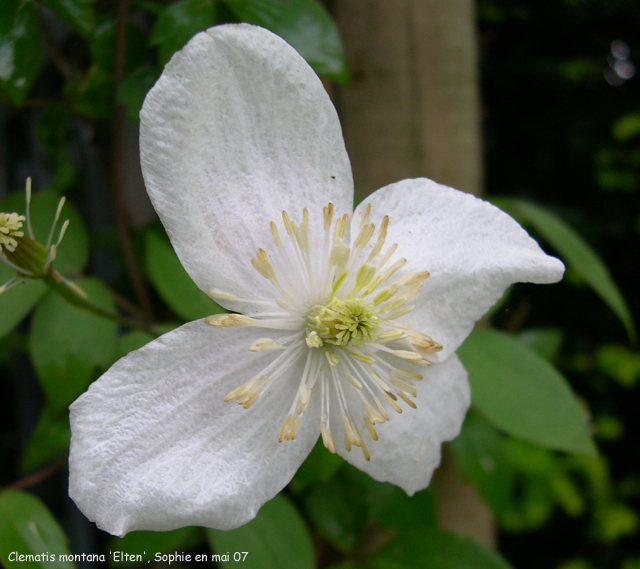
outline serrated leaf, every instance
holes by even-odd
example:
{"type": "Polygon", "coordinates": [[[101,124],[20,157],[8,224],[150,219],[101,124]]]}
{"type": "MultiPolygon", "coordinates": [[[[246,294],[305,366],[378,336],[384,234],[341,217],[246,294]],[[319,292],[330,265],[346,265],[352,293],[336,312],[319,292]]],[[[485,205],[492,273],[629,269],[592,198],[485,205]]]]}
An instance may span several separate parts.
{"type": "Polygon", "coordinates": [[[478,329],[472,333],[457,352],[468,371],[472,390],[472,401],[476,408],[497,427],[511,434],[552,449],[562,450],[594,456],[597,452],[588,430],[585,416],[564,377],[550,364],[522,342],[511,336],[494,330],[478,329]]]}
{"type": "Polygon", "coordinates": [[[73,29],[85,39],[90,39],[96,24],[96,15],[94,9],[95,0],[38,0],[58,15],[62,19],[73,29]]]}
{"type": "Polygon", "coordinates": [[[219,555],[230,552],[230,559],[217,562],[220,567],[236,567],[240,565],[245,569],[280,569],[284,567],[294,567],[298,569],[311,569],[315,568],[313,545],[306,523],[291,501],[281,494],[262,506],[254,520],[237,529],[229,531],[207,530],[207,536],[214,552],[219,555]],[[235,552],[247,552],[240,563],[232,557],[235,552]]]}
{"type": "Polygon", "coordinates": [[[511,569],[510,565],[497,553],[475,542],[469,538],[446,531],[433,528],[418,526],[412,529],[402,532],[395,538],[372,556],[371,560],[373,569],[511,569]]]}
{"type": "Polygon", "coordinates": [[[198,288],[185,271],[167,238],[159,236],[155,231],[148,231],[145,237],[146,251],[146,265],[150,280],[164,301],[180,316],[188,321],[194,320],[224,311],[198,288]]]}
{"type": "MultiPolygon", "coordinates": [[[[116,323],[98,315],[89,313],[74,306],[52,291],[48,294],[35,311],[32,323],[30,339],[30,352],[38,377],[47,397],[53,408],[58,410],[66,407],[86,389],[97,374],[98,370],[107,368],[112,362],[116,344],[116,323]]],[[[88,294],[88,301],[105,310],[113,312],[115,307],[105,286],[97,279],[89,278],[77,283],[88,294]]]]}
{"type": "Polygon", "coordinates": [[[36,7],[32,0],[0,0],[0,65],[0,87],[9,97],[15,105],[20,105],[25,98],[37,74],[40,58],[40,31],[38,15],[36,7]]]}
{"type": "Polygon", "coordinates": [[[546,209],[527,201],[514,199],[504,199],[499,202],[499,206],[533,226],[560,254],[563,260],[581,276],[589,286],[593,289],[618,317],[624,326],[630,339],[634,342],[636,338],[636,331],[632,316],[622,294],[613,280],[606,265],[581,236],[560,218],[546,209]]]}
{"type": "Polygon", "coordinates": [[[56,520],[45,505],[36,497],[26,492],[15,490],[6,490],[0,494],[0,557],[5,567],[11,567],[18,566],[22,569],[74,569],[76,565],[72,562],[58,560],[60,555],[70,555],[66,536],[56,520]],[[18,554],[40,556],[37,560],[30,561],[8,560],[12,552],[17,552],[18,554]],[[43,552],[53,556],[56,560],[42,560],[43,552]]]}
{"type": "Polygon", "coordinates": [[[316,0],[224,0],[225,4],[243,21],[264,27],[280,36],[298,51],[301,55],[318,74],[326,76],[341,84],[347,83],[348,75],[344,50],[338,29],[334,21],[324,6],[316,0]]]}
{"type": "Polygon", "coordinates": [[[37,424],[20,461],[20,470],[26,473],[33,470],[65,455],[68,449],[71,435],[69,423],[69,415],[66,408],[60,411],[55,411],[49,406],[45,406],[39,417],[37,424]]]}
{"type": "Polygon", "coordinates": [[[473,484],[495,513],[500,514],[508,507],[513,483],[513,474],[503,436],[492,427],[487,420],[471,410],[467,416],[460,435],[450,443],[458,467],[465,480],[473,484]]]}
{"type": "Polygon", "coordinates": [[[159,46],[159,62],[162,66],[169,60],[174,53],[185,45],[189,39],[199,32],[205,30],[215,24],[215,2],[211,0],[181,0],[166,7],[160,14],[149,36],[149,44],[159,46]]]}
{"type": "MultiPolygon", "coordinates": [[[[194,544],[204,539],[200,528],[192,527],[188,527],[164,532],[146,531],[136,531],[129,533],[124,538],[110,537],[107,546],[106,550],[122,552],[134,557],[140,555],[144,561],[153,560],[156,553],[161,553],[173,551],[183,551],[190,548],[194,544]]],[[[115,562],[111,554],[108,558],[108,567],[122,567],[130,565],[139,565],[138,560],[115,562]]]]}

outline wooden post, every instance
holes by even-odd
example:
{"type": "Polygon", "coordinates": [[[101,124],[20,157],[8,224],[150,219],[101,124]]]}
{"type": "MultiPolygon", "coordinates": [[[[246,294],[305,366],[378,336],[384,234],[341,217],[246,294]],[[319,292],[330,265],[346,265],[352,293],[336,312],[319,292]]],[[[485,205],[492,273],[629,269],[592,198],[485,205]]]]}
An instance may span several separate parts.
{"type": "MultiPolygon", "coordinates": [[[[357,191],[364,196],[384,185],[409,177],[424,176],[479,196],[482,189],[482,173],[477,53],[474,4],[472,0],[337,0],[334,5],[337,19],[343,35],[353,79],[352,84],[337,91],[336,98],[343,126],[346,143],[352,162],[357,191]]],[[[434,478],[439,519],[442,526],[464,533],[489,546],[495,545],[495,531],[492,514],[471,486],[463,481],[448,453],[445,452],[443,464],[434,478]]]]}

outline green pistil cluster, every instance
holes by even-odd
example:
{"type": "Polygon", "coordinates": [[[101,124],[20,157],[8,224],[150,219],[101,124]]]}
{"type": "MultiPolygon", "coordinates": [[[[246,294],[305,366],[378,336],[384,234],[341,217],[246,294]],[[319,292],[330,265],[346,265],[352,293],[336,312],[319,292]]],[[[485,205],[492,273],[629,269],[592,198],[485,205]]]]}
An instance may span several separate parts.
{"type": "Polygon", "coordinates": [[[377,311],[372,303],[366,303],[360,298],[345,300],[344,301],[334,297],[328,305],[315,307],[310,313],[307,319],[307,326],[309,334],[315,333],[321,340],[338,346],[354,345],[358,346],[371,341],[373,336],[379,328],[380,320],[377,316],[377,311]]]}

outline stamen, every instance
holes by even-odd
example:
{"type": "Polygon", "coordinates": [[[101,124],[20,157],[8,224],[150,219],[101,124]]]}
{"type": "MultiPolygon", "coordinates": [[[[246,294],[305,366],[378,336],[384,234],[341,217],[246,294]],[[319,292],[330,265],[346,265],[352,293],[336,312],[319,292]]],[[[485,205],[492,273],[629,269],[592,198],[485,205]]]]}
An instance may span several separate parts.
{"type": "Polygon", "coordinates": [[[257,352],[267,350],[282,349],[286,349],[283,345],[270,338],[260,338],[252,343],[250,347],[249,346],[249,351],[253,352],[257,352]]]}
{"type": "Polygon", "coordinates": [[[218,289],[213,288],[208,291],[208,295],[213,299],[232,301],[234,301],[237,299],[237,295],[218,289]]]}
{"type": "Polygon", "coordinates": [[[255,321],[247,316],[239,314],[216,314],[206,318],[207,323],[213,326],[219,326],[230,327],[250,325],[255,321]]]}

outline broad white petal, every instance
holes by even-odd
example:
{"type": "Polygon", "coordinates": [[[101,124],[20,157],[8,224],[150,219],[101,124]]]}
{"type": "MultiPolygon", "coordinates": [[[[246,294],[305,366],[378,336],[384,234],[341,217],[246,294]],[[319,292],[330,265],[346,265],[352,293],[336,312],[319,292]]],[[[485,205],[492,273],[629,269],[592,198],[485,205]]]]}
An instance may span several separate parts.
{"type": "Polygon", "coordinates": [[[270,499],[286,485],[311,449],[318,436],[319,413],[312,401],[294,441],[277,443],[278,429],[292,402],[301,370],[294,366],[288,375],[276,382],[246,411],[234,401],[226,403],[222,400],[231,390],[252,378],[283,351],[251,353],[246,348],[265,331],[252,328],[222,328],[209,326],[202,321],[193,322],[167,334],[120,360],[71,405],[70,495],[86,516],[104,530],[119,536],[134,530],[168,530],[188,525],[199,525],[224,529],[237,527],[252,519],[262,504],[270,499]]]}
{"type": "MultiPolygon", "coordinates": [[[[464,418],[470,404],[470,390],[466,371],[455,354],[444,362],[435,364],[428,368],[414,368],[425,376],[417,383],[416,410],[399,401],[404,411],[400,414],[387,407],[390,420],[375,426],[379,439],[375,441],[369,438],[365,441],[371,455],[370,461],[365,460],[359,448],[346,452],[341,440],[334,434],[337,452],[345,459],[377,480],[392,483],[401,487],[410,495],[428,486],[434,470],[439,466],[441,458],[441,444],[454,438],[459,434],[464,418]]],[[[364,436],[368,432],[362,428],[364,436]]]]}
{"type": "MultiPolygon", "coordinates": [[[[321,243],[322,207],[333,201],[337,213],[352,213],[353,180],[337,114],[319,79],[297,52],[280,38],[262,28],[241,24],[218,26],[196,35],[184,48],[175,54],[146,98],[141,113],[141,162],[147,190],[185,269],[203,291],[216,287],[246,298],[273,298],[269,283],[254,270],[249,262],[259,248],[274,249],[269,221],[280,221],[283,209],[300,222],[303,208],[307,206],[318,230],[314,233],[321,243]]],[[[223,300],[225,306],[235,308],[223,300]]]]}
{"type": "Polygon", "coordinates": [[[433,357],[440,362],[457,350],[475,324],[501,296],[508,286],[516,282],[553,283],[563,278],[564,266],[558,259],[548,256],[515,220],[491,204],[470,195],[425,179],[409,179],[385,187],[372,194],[358,207],[354,216],[354,223],[358,223],[368,202],[372,204],[372,221],[377,224],[385,214],[390,216],[387,242],[399,244],[393,259],[404,257],[408,260],[402,272],[429,271],[431,275],[425,282],[420,295],[411,303],[416,305],[416,309],[403,318],[403,322],[429,335],[443,345],[443,351],[433,357]]]}

